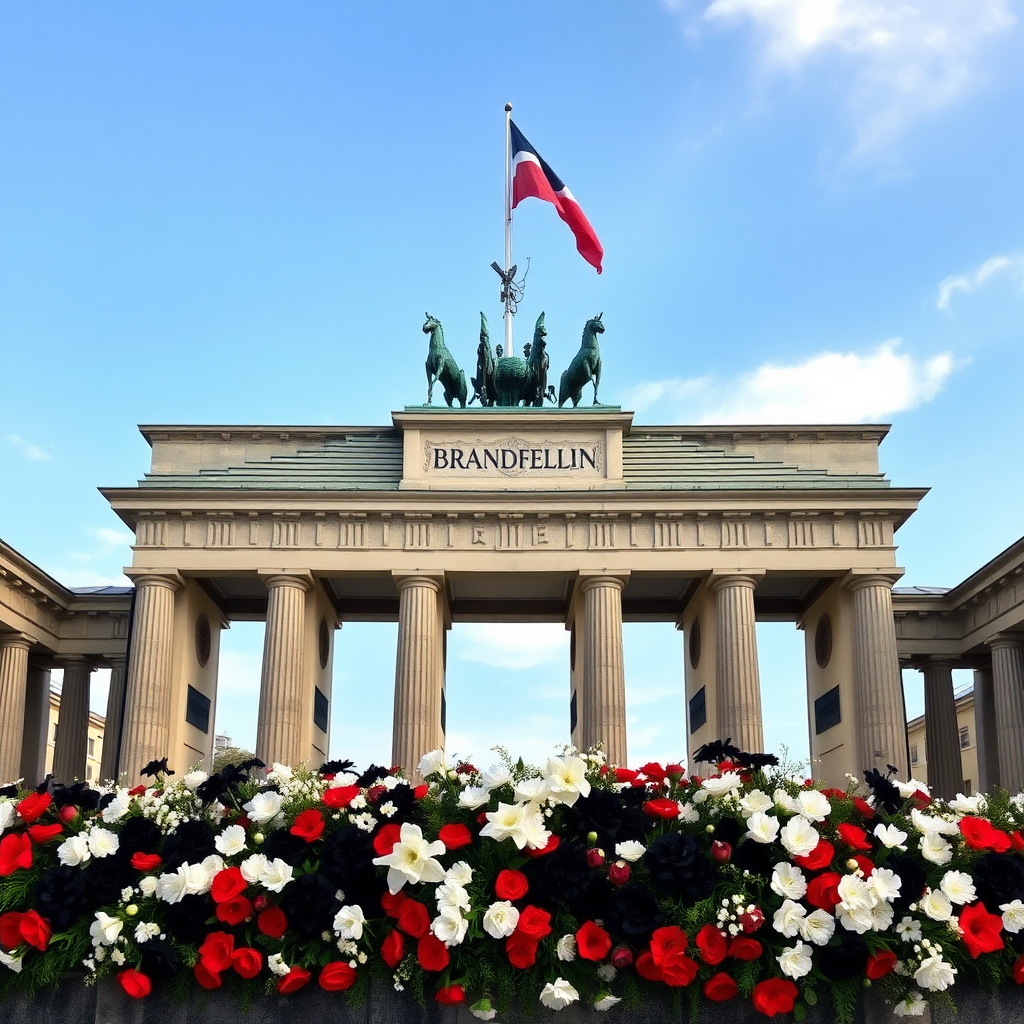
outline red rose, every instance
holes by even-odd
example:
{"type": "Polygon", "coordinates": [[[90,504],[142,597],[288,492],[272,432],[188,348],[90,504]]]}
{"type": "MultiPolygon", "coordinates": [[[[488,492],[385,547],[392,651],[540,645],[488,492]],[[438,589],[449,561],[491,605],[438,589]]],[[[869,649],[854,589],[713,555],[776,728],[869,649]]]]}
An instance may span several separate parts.
{"type": "Polygon", "coordinates": [[[136,969],[127,969],[117,974],[117,979],[123,989],[130,997],[138,999],[149,995],[152,988],[150,978],[136,969]]]}
{"type": "MultiPolygon", "coordinates": [[[[34,910],[30,910],[18,916],[17,928],[20,939],[41,951],[45,950],[51,935],[51,930],[48,922],[44,919],[34,910]]],[[[16,945],[17,941],[8,945],[16,945]]]]}
{"type": "Polygon", "coordinates": [[[311,843],[321,838],[324,832],[325,824],[322,813],[313,807],[299,813],[296,817],[294,823],[290,829],[290,833],[300,837],[307,843],[311,843]]]}
{"type": "Polygon", "coordinates": [[[230,926],[236,925],[250,918],[253,913],[253,905],[245,896],[237,896],[231,899],[218,903],[216,909],[216,916],[218,920],[230,926]]]}
{"type": "Polygon", "coordinates": [[[824,910],[831,914],[840,901],[838,886],[842,877],[836,872],[826,872],[812,879],[808,884],[806,899],[813,906],[824,910]]]}
{"type": "Polygon", "coordinates": [[[617,887],[624,885],[630,879],[631,870],[630,865],[621,859],[608,866],[608,878],[611,883],[617,887]]]}
{"type": "Polygon", "coordinates": [[[144,872],[151,871],[159,867],[162,861],[160,856],[156,854],[149,854],[141,852],[137,852],[132,855],[131,862],[132,867],[139,871],[144,872]]]}
{"type": "Polygon", "coordinates": [[[819,870],[829,866],[835,854],[833,845],[825,839],[819,839],[814,849],[808,854],[791,858],[793,862],[810,871],[819,870]]]}
{"type": "Polygon", "coordinates": [[[386,856],[392,853],[395,845],[400,841],[401,827],[398,823],[385,823],[373,838],[373,846],[379,856],[386,856]]]}
{"type": "Polygon", "coordinates": [[[253,901],[254,907],[257,912],[261,912],[267,908],[269,904],[267,897],[261,893],[255,896],[253,901]]]}
{"type": "Polygon", "coordinates": [[[867,801],[867,800],[859,796],[853,798],[854,805],[867,820],[875,816],[875,811],[867,801]]]}
{"type": "Polygon", "coordinates": [[[641,953],[636,960],[636,969],[639,975],[650,982],[663,982],[664,978],[661,969],[655,962],[651,952],[648,950],[641,953]]]}
{"type": "Polygon", "coordinates": [[[631,966],[634,962],[634,955],[632,950],[628,946],[620,945],[612,951],[610,959],[611,965],[618,970],[622,970],[631,966]]]}
{"type": "Polygon", "coordinates": [[[719,840],[714,840],[711,845],[711,851],[713,859],[718,863],[725,863],[729,861],[731,857],[732,848],[729,843],[719,840]]]}
{"type": "Polygon", "coordinates": [[[0,916],[0,945],[10,950],[17,946],[23,941],[20,928],[21,921],[24,915],[20,912],[11,911],[0,916]]]}
{"type": "Polygon", "coordinates": [[[462,985],[458,984],[454,984],[439,990],[435,995],[435,1000],[439,1003],[450,1005],[461,1003],[465,1001],[465,993],[462,985]]]}
{"type": "Polygon", "coordinates": [[[912,794],[910,798],[913,804],[919,809],[924,809],[932,802],[932,798],[922,790],[918,789],[912,794]]]}
{"type": "Polygon", "coordinates": [[[640,767],[639,773],[644,775],[650,781],[660,783],[664,781],[666,777],[666,770],[658,763],[654,762],[650,762],[640,767]]]}
{"type": "Polygon", "coordinates": [[[249,885],[239,867],[230,867],[218,871],[214,876],[210,890],[211,898],[217,903],[232,899],[242,894],[249,885]]]}
{"type": "Polygon", "coordinates": [[[429,913],[425,905],[413,899],[407,899],[401,906],[398,916],[398,927],[411,937],[419,939],[428,933],[430,928],[430,920],[429,913]]]}
{"type": "Polygon", "coordinates": [[[204,988],[210,990],[220,988],[222,984],[222,979],[220,974],[209,970],[200,961],[195,964],[193,968],[194,975],[198,983],[204,988]]]}
{"type": "Polygon", "coordinates": [[[40,844],[47,842],[63,833],[63,825],[58,822],[47,825],[32,825],[28,827],[27,831],[33,842],[40,844]]]}
{"type": "Polygon", "coordinates": [[[429,786],[426,784],[422,784],[415,787],[413,791],[415,800],[420,800],[424,798],[429,791],[429,786]]]}
{"type": "Polygon", "coordinates": [[[38,819],[50,806],[52,802],[52,797],[48,792],[42,793],[32,793],[27,796],[16,805],[16,810],[26,824],[30,824],[38,819]]]}
{"type": "Polygon", "coordinates": [[[389,917],[397,919],[402,905],[409,899],[408,895],[401,890],[397,893],[393,894],[386,892],[381,898],[381,903],[385,913],[389,917]]]}
{"type": "Polygon", "coordinates": [[[201,961],[206,968],[212,972],[220,972],[228,969],[232,965],[231,956],[234,950],[234,936],[224,932],[211,932],[198,949],[201,961]]]}
{"type": "Polygon", "coordinates": [[[318,981],[319,986],[326,991],[344,991],[351,987],[356,979],[356,971],[345,962],[336,961],[328,963],[322,968],[318,981]]]}
{"type": "Polygon", "coordinates": [[[703,989],[705,997],[712,1001],[723,1002],[735,997],[738,993],[737,984],[726,972],[718,972],[705,982],[703,989]]]}
{"type": "Polygon", "coordinates": [[[417,959],[423,970],[436,972],[444,969],[449,963],[450,958],[447,948],[433,933],[428,932],[419,939],[417,947],[417,959]]]}
{"type": "Polygon", "coordinates": [[[58,818],[65,823],[69,823],[73,821],[79,812],[77,807],[73,805],[65,805],[57,811],[58,818]]]}
{"type": "Polygon", "coordinates": [[[1019,985],[1024,985],[1024,954],[1021,954],[1014,963],[1011,969],[1011,974],[1014,981],[1019,985]]]}
{"type": "Polygon", "coordinates": [[[870,860],[862,854],[855,854],[852,859],[856,861],[859,868],[862,872],[865,878],[870,877],[874,870],[874,865],[870,860]]]}
{"type": "Polygon", "coordinates": [[[727,956],[728,944],[726,938],[716,925],[708,924],[701,928],[695,938],[695,943],[699,951],[702,960],[712,966],[720,964],[727,956]]]}
{"type": "Polygon", "coordinates": [[[674,820],[678,818],[679,812],[679,806],[677,802],[668,798],[658,798],[644,802],[643,809],[644,813],[653,818],[665,820],[674,820]]]}
{"type": "Polygon", "coordinates": [[[616,782],[621,783],[632,783],[638,780],[639,772],[631,769],[620,767],[614,768],[616,782]]]}
{"type": "Polygon", "coordinates": [[[688,940],[685,932],[677,926],[666,926],[656,929],[652,934],[650,944],[650,950],[656,964],[661,966],[668,956],[676,952],[682,952],[687,948],[688,940]]]}
{"type": "Polygon", "coordinates": [[[351,802],[359,793],[359,786],[355,785],[345,786],[331,787],[326,789],[322,797],[322,802],[328,807],[335,810],[342,809],[348,806],[351,802]]]}
{"type": "Polygon", "coordinates": [[[306,985],[311,980],[311,973],[298,965],[293,965],[288,974],[279,979],[276,986],[277,990],[280,994],[288,994],[297,991],[306,985]]]}
{"type": "Polygon", "coordinates": [[[585,856],[588,866],[593,869],[597,869],[604,865],[605,859],[603,851],[596,847],[591,847],[586,852],[585,856]]]}
{"type": "Polygon", "coordinates": [[[143,795],[146,791],[147,786],[146,788],[145,784],[140,784],[128,791],[128,795],[133,796],[143,795]]]}
{"type": "Polygon", "coordinates": [[[1006,853],[1010,848],[1011,844],[1010,837],[1004,832],[994,828],[991,823],[984,819],[970,816],[964,816],[959,823],[960,830],[969,847],[975,850],[991,850],[998,853],[1006,853]]]}
{"type": "Polygon", "coordinates": [[[830,800],[840,800],[846,798],[846,793],[842,790],[832,787],[827,787],[820,790],[821,794],[830,800]]]}
{"type": "Polygon", "coordinates": [[[386,793],[387,789],[382,785],[376,785],[370,787],[367,791],[367,800],[374,804],[378,803],[382,795],[386,793]]]}
{"type": "Polygon", "coordinates": [[[788,1013],[793,1010],[798,992],[796,985],[790,979],[778,978],[772,978],[758,983],[754,988],[751,999],[755,1009],[771,1018],[779,1013],[788,1013]]]}
{"type": "Polygon", "coordinates": [[[260,973],[263,963],[262,953],[251,947],[244,947],[233,951],[231,958],[232,966],[239,975],[246,979],[254,978],[260,973]]]}
{"type": "Polygon", "coordinates": [[[30,868],[32,863],[32,845],[30,837],[25,833],[15,834],[11,833],[0,839],[0,876],[9,876],[20,868],[30,868]]]}
{"type": "Polygon", "coordinates": [[[462,848],[472,842],[472,836],[466,825],[459,823],[444,825],[439,832],[439,838],[449,852],[462,848]]]}
{"type": "Polygon", "coordinates": [[[1024,852],[1024,837],[1019,829],[1010,834],[1010,841],[1012,849],[1018,852],[1024,852]]]}
{"type": "Polygon", "coordinates": [[[393,968],[400,962],[404,955],[404,939],[401,932],[393,928],[381,945],[381,954],[382,958],[389,968],[393,968]]]}
{"type": "Polygon", "coordinates": [[[498,874],[495,884],[495,892],[500,900],[516,901],[522,898],[529,891],[529,885],[526,876],[518,870],[504,869],[498,874]]]}
{"type": "Polygon", "coordinates": [[[1004,948],[1004,943],[1001,937],[1002,921],[1000,916],[989,913],[980,901],[963,908],[959,917],[961,936],[971,955],[975,959],[982,953],[993,952],[1004,948]]]}
{"type": "Polygon", "coordinates": [[[550,935],[552,930],[550,924],[550,912],[529,904],[520,914],[516,930],[530,938],[538,941],[550,935]]]}
{"type": "Polygon", "coordinates": [[[517,929],[506,940],[506,953],[511,964],[519,970],[534,966],[538,944],[538,940],[531,938],[517,929]]]}
{"type": "Polygon", "coordinates": [[[272,938],[279,939],[284,935],[288,927],[286,917],[283,911],[277,906],[269,906],[258,915],[257,926],[260,932],[272,938]]]}
{"type": "Polygon", "coordinates": [[[877,980],[889,974],[894,970],[897,959],[896,954],[889,950],[881,950],[870,955],[865,971],[866,977],[872,980],[877,980]]]}
{"type": "Polygon", "coordinates": [[[536,848],[532,848],[528,845],[520,852],[524,855],[532,858],[536,858],[551,853],[558,848],[560,841],[558,835],[551,834],[544,847],[536,848]]]}
{"type": "Polygon", "coordinates": [[[593,961],[600,961],[605,957],[611,948],[611,938],[605,930],[592,921],[587,921],[576,931],[577,952],[582,959],[593,961]]]}
{"type": "Polygon", "coordinates": [[[751,934],[757,931],[764,924],[765,918],[763,911],[756,906],[753,910],[745,912],[739,915],[738,922],[745,934],[751,934]]]}
{"type": "Polygon", "coordinates": [[[666,775],[670,778],[672,782],[676,782],[685,775],[685,769],[681,764],[675,763],[666,765],[665,769],[666,775]]]}
{"type": "Polygon", "coordinates": [[[674,987],[684,987],[690,984],[698,973],[699,967],[697,962],[682,952],[674,952],[666,957],[659,965],[665,984],[674,987]]]}
{"type": "Polygon", "coordinates": [[[745,961],[752,961],[757,959],[762,955],[763,947],[759,941],[745,936],[737,936],[729,943],[728,955],[736,960],[745,961]]]}
{"type": "Polygon", "coordinates": [[[870,851],[873,845],[868,841],[866,832],[858,826],[848,823],[842,823],[837,826],[837,831],[840,837],[845,844],[855,850],[862,851],[870,851]]]}

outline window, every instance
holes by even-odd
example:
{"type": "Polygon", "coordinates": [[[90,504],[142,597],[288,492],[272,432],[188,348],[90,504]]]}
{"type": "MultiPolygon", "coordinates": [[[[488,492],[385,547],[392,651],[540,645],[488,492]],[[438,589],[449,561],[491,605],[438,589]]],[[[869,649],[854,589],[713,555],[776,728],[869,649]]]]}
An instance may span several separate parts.
{"type": "Polygon", "coordinates": [[[95,758],[95,742],[96,742],[94,737],[90,737],[88,741],[88,758],[95,758]]]}
{"type": "Polygon", "coordinates": [[[910,750],[910,754],[911,764],[918,764],[918,748],[917,744],[912,744],[910,750]]]}
{"type": "Polygon", "coordinates": [[[965,779],[963,783],[963,791],[965,796],[970,796],[972,792],[972,779],[965,779]]]}
{"type": "Polygon", "coordinates": [[[92,779],[92,766],[87,764],[86,771],[86,781],[91,783],[92,779]]]}
{"type": "Polygon", "coordinates": [[[970,741],[969,726],[962,726],[959,730],[960,748],[965,749],[970,747],[970,741]]]}

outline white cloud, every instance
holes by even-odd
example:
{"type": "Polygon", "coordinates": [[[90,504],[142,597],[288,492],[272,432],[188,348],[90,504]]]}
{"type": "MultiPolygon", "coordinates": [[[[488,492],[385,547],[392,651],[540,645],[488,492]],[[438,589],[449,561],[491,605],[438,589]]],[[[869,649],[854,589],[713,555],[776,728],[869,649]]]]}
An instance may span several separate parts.
{"type": "Polygon", "coordinates": [[[5,439],[18,450],[23,457],[32,461],[49,461],[51,457],[49,453],[39,446],[28,441],[16,434],[8,434],[5,439]]]}
{"type": "Polygon", "coordinates": [[[980,287],[990,277],[996,274],[1007,272],[1024,286],[1024,254],[995,256],[985,261],[975,270],[965,274],[948,276],[940,283],[936,308],[948,310],[954,293],[958,291],[970,292],[980,287]]]}
{"type": "Polygon", "coordinates": [[[460,641],[466,645],[458,652],[459,659],[479,663],[512,671],[517,671],[559,660],[567,661],[569,634],[562,625],[555,623],[460,623],[460,641]]]}
{"type": "Polygon", "coordinates": [[[691,35],[710,25],[751,24],[757,37],[763,70],[796,72],[816,58],[836,63],[836,56],[846,61],[854,80],[844,91],[855,126],[854,156],[884,147],[914,120],[946,106],[982,83],[988,74],[986,42],[1015,23],[1010,0],[928,0],[914,5],[903,0],[713,0],[696,5],[687,0],[663,0],[665,6],[682,14],[691,35]]]}
{"type": "Polygon", "coordinates": [[[923,360],[898,352],[899,339],[891,339],[867,354],[826,352],[793,365],[764,364],[752,372],[729,378],[670,379],[641,383],[623,395],[623,404],[641,413],[656,404],[668,404],[676,422],[727,424],[871,422],[914,408],[934,398],[958,364],[948,352],[923,360]]]}

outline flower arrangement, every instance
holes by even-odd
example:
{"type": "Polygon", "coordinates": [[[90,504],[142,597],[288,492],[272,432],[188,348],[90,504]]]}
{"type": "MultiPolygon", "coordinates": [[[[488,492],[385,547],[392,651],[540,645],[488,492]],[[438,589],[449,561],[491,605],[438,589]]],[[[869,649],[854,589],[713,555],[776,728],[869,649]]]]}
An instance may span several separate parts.
{"type": "Polygon", "coordinates": [[[151,783],[133,788],[44,785],[28,792],[11,785],[0,791],[0,996],[43,987],[84,968],[86,985],[112,974],[129,996],[144,999],[156,984],[290,994],[310,985],[359,997],[373,975],[421,1000],[466,1004],[483,1021],[514,1002],[557,1010],[583,1000],[600,1012],[666,995],[682,1008],[743,998],[768,1017],[792,1012],[798,1021],[818,999],[831,998],[838,1022],[849,1022],[864,985],[882,984],[897,1016],[915,1016],[967,977],[987,986],[1024,982],[1024,795],[991,794],[932,801],[925,786],[870,772],[843,791],[819,788],[769,755],[745,754],[726,742],[707,745],[698,758],[718,765],[708,777],[688,776],[681,765],[649,763],[635,770],[607,766],[602,752],[565,749],[538,770],[504,753],[485,772],[435,751],[422,758],[417,786],[396,769],[329,761],[317,771],[274,764],[263,780],[253,777],[259,762],[174,779],[163,761],[146,767],[151,783]]]}

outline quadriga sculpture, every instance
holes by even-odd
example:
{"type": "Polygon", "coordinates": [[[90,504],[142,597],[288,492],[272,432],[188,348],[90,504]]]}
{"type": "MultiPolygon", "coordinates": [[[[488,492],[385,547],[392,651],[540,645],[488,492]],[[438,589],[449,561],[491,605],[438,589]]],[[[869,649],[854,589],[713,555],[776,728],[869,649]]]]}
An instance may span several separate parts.
{"type": "Polygon", "coordinates": [[[426,321],[423,326],[423,332],[430,335],[428,354],[425,366],[428,383],[427,405],[432,403],[432,392],[435,381],[439,381],[443,387],[445,401],[450,408],[454,399],[458,399],[460,408],[466,408],[467,386],[464,372],[459,368],[444,342],[442,326],[437,319],[426,313],[426,321]]]}
{"type": "Polygon", "coordinates": [[[558,398],[559,409],[571,398],[574,409],[580,402],[584,385],[592,380],[594,387],[594,405],[598,404],[598,391],[601,375],[601,357],[597,336],[606,330],[601,321],[604,312],[586,322],[580,348],[568,367],[561,375],[558,398]]]}
{"type": "Polygon", "coordinates": [[[527,406],[542,406],[545,394],[548,359],[546,352],[546,330],[544,326],[544,315],[542,311],[536,323],[533,341],[528,359],[512,356],[502,356],[497,359],[494,371],[494,384],[496,391],[496,405],[504,407],[517,406],[522,403],[527,406]]]}
{"type": "Polygon", "coordinates": [[[489,339],[488,323],[484,314],[481,310],[480,338],[477,353],[477,361],[476,376],[470,379],[475,391],[469,400],[469,404],[479,397],[481,406],[489,407],[495,405],[495,391],[494,380],[495,358],[489,339]]]}

